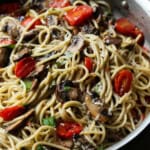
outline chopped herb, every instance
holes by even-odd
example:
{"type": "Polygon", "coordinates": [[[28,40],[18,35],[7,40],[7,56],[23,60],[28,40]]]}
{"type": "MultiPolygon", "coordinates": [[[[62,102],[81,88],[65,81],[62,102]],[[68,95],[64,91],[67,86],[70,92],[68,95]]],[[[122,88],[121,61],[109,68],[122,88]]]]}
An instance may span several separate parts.
{"type": "Polygon", "coordinates": [[[102,145],[98,147],[97,150],[104,150],[104,146],[102,145]]]}
{"type": "Polygon", "coordinates": [[[57,67],[61,67],[62,65],[62,63],[60,62],[56,62],[57,67]]]}
{"type": "Polygon", "coordinates": [[[6,48],[13,49],[15,46],[15,44],[12,44],[5,46],[6,48]]]}
{"type": "Polygon", "coordinates": [[[44,150],[44,149],[42,145],[38,145],[36,150],[44,150]]]}
{"type": "Polygon", "coordinates": [[[56,127],[56,121],[54,117],[47,117],[49,118],[44,118],[43,121],[43,125],[48,125],[54,127],[56,127]]]}
{"type": "Polygon", "coordinates": [[[99,82],[92,88],[92,92],[94,92],[98,94],[100,93],[103,87],[102,83],[100,82],[99,82]]]}
{"type": "Polygon", "coordinates": [[[32,81],[30,80],[24,80],[24,83],[26,87],[27,92],[28,90],[29,92],[32,86],[32,81]]]}
{"type": "Polygon", "coordinates": [[[64,91],[67,92],[72,88],[69,86],[64,86],[64,91]]]}

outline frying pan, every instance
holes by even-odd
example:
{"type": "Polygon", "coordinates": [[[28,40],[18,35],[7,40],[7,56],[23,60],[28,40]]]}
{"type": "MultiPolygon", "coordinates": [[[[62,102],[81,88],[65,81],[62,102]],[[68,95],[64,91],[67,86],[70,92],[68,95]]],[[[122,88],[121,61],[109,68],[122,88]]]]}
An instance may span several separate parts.
{"type": "MultiPolygon", "coordinates": [[[[145,37],[145,45],[150,49],[150,12],[150,0],[107,0],[112,6],[114,13],[118,18],[122,16],[124,16],[130,20],[139,27],[143,30],[145,37]]],[[[148,115],[144,120],[139,126],[139,127],[123,139],[115,144],[106,149],[107,150],[116,150],[120,148],[129,142],[133,139],[145,129],[150,123],[150,115],[148,115]]],[[[0,0],[0,4],[3,3],[8,2],[12,2],[17,0],[4,0],[6,1],[0,0]]],[[[23,0],[19,0],[21,1],[23,0]]]]}
{"type": "MultiPolygon", "coordinates": [[[[116,16],[116,17],[120,18],[118,17],[124,16],[130,20],[139,27],[143,30],[145,37],[145,46],[149,48],[150,50],[150,0],[113,0],[107,0],[112,6],[114,12],[116,16]]],[[[150,113],[145,119],[139,126],[138,128],[137,128],[131,133],[120,141],[106,149],[107,150],[116,150],[120,148],[129,142],[133,139],[145,129],[150,123],[150,113]]]]}

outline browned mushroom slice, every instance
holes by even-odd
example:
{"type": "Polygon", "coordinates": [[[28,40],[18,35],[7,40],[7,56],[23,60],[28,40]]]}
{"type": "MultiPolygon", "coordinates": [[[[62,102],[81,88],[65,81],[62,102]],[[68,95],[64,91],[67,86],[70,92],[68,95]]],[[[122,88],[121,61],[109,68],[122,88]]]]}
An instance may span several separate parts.
{"type": "Polygon", "coordinates": [[[78,100],[80,97],[80,90],[75,86],[76,85],[71,82],[73,81],[67,80],[66,80],[62,82],[58,85],[57,86],[56,91],[56,95],[59,101],[63,103],[63,102],[71,100],[78,100]]]}
{"type": "Polygon", "coordinates": [[[85,96],[85,102],[88,109],[91,114],[94,118],[99,117],[99,121],[102,123],[103,123],[107,122],[109,118],[109,117],[112,115],[108,113],[108,108],[107,107],[98,105],[93,102],[91,96],[87,94],[85,96]]]}
{"type": "Polygon", "coordinates": [[[104,43],[108,45],[113,44],[117,46],[120,46],[122,41],[123,40],[119,37],[113,37],[107,36],[104,41],[106,42],[104,43]]]}
{"type": "Polygon", "coordinates": [[[31,51],[29,48],[25,48],[23,49],[19,52],[14,55],[13,59],[14,61],[18,61],[23,58],[23,57],[28,56],[30,55],[31,51]]]}
{"type": "Polygon", "coordinates": [[[30,110],[23,115],[21,120],[19,120],[13,124],[5,128],[6,131],[10,132],[14,130],[15,130],[22,125],[24,124],[22,123],[34,113],[34,109],[32,109],[30,110]]]}
{"type": "Polygon", "coordinates": [[[2,31],[7,33],[9,35],[14,39],[18,39],[20,36],[22,32],[22,28],[18,21],[16,21],[8,19],[9,20],[6,20],[4,24],[1,28],[2,31]]]}
{"type": "Polygon", "coordinates": [[[1,46],[0,51],[0,67],[4,67],[8,64],[9,60],[10,50],[6,48],[2,48],[1,46]]]}
{"type": "Polygon", "coordinates": [[[45,66],[43,65],[39,65],[41,66],[37,66],[35,70],[28,75],[28,77],[32,77],[30,78],[34,77],[38,77],[41,73],[42,74],[45,68],[45,66]]]}
{"type": "Polygon", "coordinates": [[[71,45],[68,47],[68,51],[75,52],[77,52],[81,50],[84,45],[84,39],[79,35],[77,35],[73,37],[71,45]]]}
{"type": "Polygon", "coordinates": [[[37,33],[38,35],[39,30],[37,29],[33,29],[29,31],[24,34],[24,39],[25,41],[29,41],[36,37],[37,33]]]}
{"type": "Polygon", "coordinates": [[[98,35],[99,34],[99,30],[95,28],[95,27],[92,23],[88,22],[88,23],[82,26],[81,28],[81,32],[85,33],[86,34],[93,34],[98,35]]]}

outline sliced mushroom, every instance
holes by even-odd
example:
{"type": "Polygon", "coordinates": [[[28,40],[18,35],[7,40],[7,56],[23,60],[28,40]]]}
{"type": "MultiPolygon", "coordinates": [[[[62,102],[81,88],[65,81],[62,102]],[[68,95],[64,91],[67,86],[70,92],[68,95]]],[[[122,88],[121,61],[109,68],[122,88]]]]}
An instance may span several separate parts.
{"type": "Polygon", "coordinates": [[[68,51],[75,52],[77,52],[81,50],[84,45],[84,39],[79,35],[75,35],[77,36],[73,36],[72,42],[70,46],[68,47],[68,51]]]}
{"type": "Polygon", "coordinates": [[[20,36],[22,32],[22,28],[18,21],[13,20],[9,19],[7,19],[4,23],[2,27],[1,26],[1,31],[5,32],[9,35],[14,39],[19,39],[20,36]]]}
{"type": "Polygon", "coordinates": [[[5,128],[6,131],[10,132],[14,130],[15,130],[22,125],[24,124],[22,123],[34,113],[34,109],[32,109],[30,110],[23,115],[21,120],[19,120],[13,124],[5,128]]]}
{"type": "Polygon", "coordinates": [[[62,82],[57,86],[56,91],[56,95],[59,101],[62,102],[68,101],[71,100],[78,100],[80,97],[80,92],[78,88],[77,89],[76,85],[71,82],[73,81],[67,80],[66,80],[62,82]]]}
{"type": "Polygon", "coordinates": [[[10,50],[6,48],[2,48],[1,46],[0,51],[0,67],[4,67],[8,64],[9,60],[10,50]]]}
{"type": "Polygon", "coordinates": [[[30,55],[31,51],[29,48],[25,48],[23,49],[14,55],[13,59],[14,61],[18,61],[23,58],[23,57],[28,56],[30,55]]]}
{"type": "Polygon", "coordinates": [[[112,37],[108,36],[104,39],[105,43],[106,44],[108,45],[113,44],[117,46],[120,46],[122,42],[122,39],[119,37],[112,37]]]}
{"type": "Polygon", "coordinates": [[[108,108],[104,106],[96,105],[98,104],[93,103],[92,99],[90,95],[86,94],[85,97],[85,103],[89,111],[94,118],[98,117],[100,122],[102,123],[106,123],[108,120],[112,115],[108,113],[108,108]]]}
{"type": "Polygon", "coordinates": [[[45,66],[43,65],[39,65],[41,66],[37,66],[35,70],[28,75],[28,77],[32,78],[33,77],[38,77],[43,74],[43,72],[45,68],[45,66]]]}
{"type": "Polygon", "coordinates": [[[81,27],[81,32],[85,33],[86,34],[93,34],[98,35],[99,34],[99,30],[95,28],[95,26],[90,22],[87,23],[81,27]]]}
{"type": "Polygon", "coordinates": [[[47,25],[51,26],[52,25],[57,25],[58,23],[58,17],[54,15],[49,15],[47,18],[47,25]]]}
{"type": "Polygon", "coordinates": [[[24,39],[25,41],[29,41],[36,37],[36,36],[38,33],[39,32],[38,29],[33,29],[29,31],[24,34],[24,39]]]}
{"type": "Polygon", "coordinates": [[[51,32],[51,36],[52,40],[64,40],[64,32],[57,29],[53,29],[51,32]]]}

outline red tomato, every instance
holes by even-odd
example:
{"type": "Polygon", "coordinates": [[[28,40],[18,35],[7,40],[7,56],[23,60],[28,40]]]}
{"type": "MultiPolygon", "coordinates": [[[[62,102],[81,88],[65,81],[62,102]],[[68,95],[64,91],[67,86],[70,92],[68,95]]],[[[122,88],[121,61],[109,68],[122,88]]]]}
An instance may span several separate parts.
{"type": "Polygon", "coordinates": [[[140,36],[140,37],[138,41],[139,44],[142,45],[143,45],[144,41],[144,35],[142,31],[127,19],[125,18],[121,18],[117,20],[115,24],[115,29],[117,32],[122,34],[126,36],[130,36],[134,38],[136,38],[139,34],[140,36]]]}
{"type": "MultiPolygon", "coordinates": [[[[29,16],[25,18],[21,23],[21,25],[25,27],[29,24],[31,23],[31,20],[32,22],[34,18],[29,16]]],[[[33,29],[37,26],[35,25],[41,25],[42,23],[40,19],[38,19],[30,26],[29,30],[33,29]]]]}
{"type": "Polygon", "coordinates": [[[31,72],[35,69],[35,60],[31,57],[27,57],[22,59],[16,64],[15,69],[15,75],[20,78],[24,78],[28,76],[30,73],[31,72]]]}
{"type": "Polygon", "coordinates": [[[93,67],[93,63],[91,58],[87,57],[86,58],[85,56],[84,63],[86,67],[89,71],[90,73],[92,71],[93,67]]]}
{"type": "Polygon", "coordinates": [[[1,40],[0,38],[0,46],[4,47],[5,46],[12,45],[10,44],[15,44],[16,42],[14,40],[6,38],[2,38],[1,40]]]}
{"type": "Polygon", "coordinates": [[[71,138],[74,136],[72,135],[79,134],[82,130],[83,129],[81,125],[77,123],[67,122],[61,122],[57,127],[56,131],[58,136],[62,138],[69,139],[67,138],[71,138]]]}
{"type": "Polygon", "coordinates": [[[14,107],[9,107],[4,109],[0,111],[0,117],[2,117],[5,121],[9,121],[15,118],[24,113],[25,109],[23,106],[12,106],[14,107]]]}
{"type": "Polygon", "coordinates": [[[92,17],[93,11],[93,10],[90,6],[86,5],[79,5],[81,6],[76,6],[76,7],[70,10],[65,14],[65,18],[70,25],[75,26],[81,25],[90,18],[92,17]]]}
{"type": "Polygon", "coordinates": [[[69,0],[52,0],[49,5],[49,7],[54,8],[63,8],[71,5],[69,0]]]}
{"type": "Polygon", "coordinates": [[[129,92],[130,88],[131,88],[131,84],[133,79],[132,74],[129,70],[125,69],[123,70],[122,70],[119,72],[117,74],[114,79],[114,89],[116,93],[120,96],[122,96],[126,93],[129,92]]]}
{"type": "Polygon", "coordinates": [[[17,10],[21,8],[20,4],[17,2],[11,2],[7,3],[4,3],[0,4],[0,13],[9,13],[7,14],[12,13],[17,10]]]}

